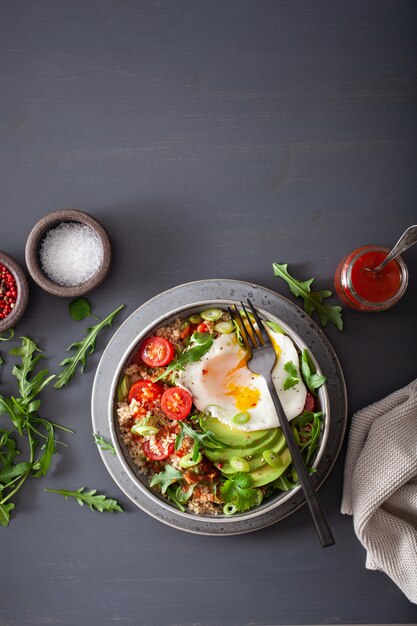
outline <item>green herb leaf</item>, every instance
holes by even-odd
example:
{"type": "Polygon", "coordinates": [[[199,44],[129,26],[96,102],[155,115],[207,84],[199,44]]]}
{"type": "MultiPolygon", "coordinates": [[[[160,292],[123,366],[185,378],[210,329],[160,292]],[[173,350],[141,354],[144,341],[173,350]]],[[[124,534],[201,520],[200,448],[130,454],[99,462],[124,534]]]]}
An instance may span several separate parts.
{"type": "Polygon", "coordinates": [[[80,342],[75,342],[68,347],[68,351],[74,348],[76,351],[74,355],[63,360],[60,364],[64,369],[58,376],[54,388],[60,388],[66,386],[75,374],[78,365],[80,365],[80,371],[83,372],[87,363],[87,359],[94,351],[97,337],[101,330],[106,326],[111,326],[114,318],[124,307],[123,304],[97,324],[87,329],[85,337],[80,342]]]}
{"type": "Polygon", "coordinates": [[[185,508],[181,502],[177,497],[177,490],[172,486],[168,486],[166,490],[165,494],[176,506],[180,511],[185,512],[185,508]]]}
{"type": "Polygon", "coordinates": [[[84,297],[79,297],[71,302],[69,305],[69,310],[71,318],[76,321],[79,321],[91,315],[91,305],[89,301],[84,297]]]}
{"type": "Polygon", "coordinates": [[[4,364],[4,359],[0,353],[0,365],[4,364]]]}
{"type": "Polygon", "coordinates": [[[93,435],[95,442],[102,450],[106,451],[110,451],[111,454],[115,455],[116,451],[113,445],[105,440],[103,437],[95,433],[93,433],[93,435]]]}
{"type": "Polygon", "coordinates": [[[0,501],[0,525],[7,527],[9,523],[10,519],[10,511],[14,508],[14,504],[10,502],[8,503],[4,503],[3,505],[0,501]]]}
{"type": "Polygon", "coordinates": [[[291,293],[297,297],[303,298],[304,304],[304,309],[310,317],[315,310],[318,314],[321,324],[325,327],[329,321],[336,326],[341,331],[343,327],[343,322],[341,314],[342,307],[333,305],[329,305],[323,302],[326,299],[332,295],[332,292],[327,290],[315,291],[311,291],[311,286],[314,280],[314,277],[305,281],[300,281],[291,276],[287,270],[287,264],[283,264],[273,263],[274,275],[282,278],[289,286],[291,293]]]}
{"type": "Polygon", "coordinates": [[[179,480],[183,479],[183,474],[167,463],[164,470],[158,473],[153,475],[150,482],[150,486],[152,487],[156,485],[159,485],[163,494],[165,493],[168,487],[179,480]]]}
{"type": "Polygon", "coordinates": [[[316,369],[306,349],[302,351],[301,365],[302,373],[304,381],[311,392],[315,395],[317,395],[316,390],[326,382],[326,377],[316,373],[316,369]]]}
{"type": "Polygon", "coordinates": [[[256,489],[252,488],[253,481],[249,474],[238,472],[232,476],[221,485],[221,495],[225,503],[234,504],[241,513],[248,510],[256,505],[258,501],[258,494],[256,489]]]}
{"type": "MultiPolygon", "coordinates": [[[[209,441],[212,446],[214,445],[217,447],[225,447],[223,444],[216,440],[215,435],[211,431],[201,432],[196,431],[183,421],[180,426],[181,428],[180,434],[183,438],[184,434],[189,436],[204,449],[205,443],[209,441]]],[[[177,450],[182,446],[179,446],[176,450],[177,450]]],[[[181,443],[182,445],[182,438],[181,443]]]]}
{"type": "Polygon", "coordinates": [[[8,483],[15,478],[22,476],[27,472],[31,470],[32,464],[27,462],[23,462],[4,468],[0,471],[0,482],[4,484],[8,483]]]}
{"type": "Polygon", "coordinates": [[[199,361],[208,351],[211,347],[213,343],[213,335],[209,333],[200,333],[194,332],[191,337],[189,345],[185,348],[183,352],[174,359],[159,376],[154,379],[154,382],[162,379],[166,379],[171,373],[177,370],[183,370],[188,363],[199,361]]]}
{"type": "Polygon", "coordinates": [[[46,443],[42,447],[43,453],[39,459],[34,463],[33,468],[35,470],[34,477],[40,477],[46,475],[51,463],[54,454],[56,450],[54,439],[54,429],[52,425],[49,421],[39,418],[33,421],[36,422],[34,423],[43,425],[47,432],[47,436],[46,443]]]}
{"type": "Polygon", "coordinates": [[[57,493],[63,495],[65,499],[72,497],[82,506],[86,503],[90,508],[92,510],[97,510],[100,512],[106,512],[123,511],[123,510],[116,500],[108,498],[102,494],[98,494],[95,489],[85,493],[85,487],[82,487],[75,491],[62,490],[48,489],[44,489],[45,492],[52,493],[57,493]]]}
{"type": "Polygon", "coordinates": [[[288,361],[284,366],[284,370],[288,373],[288,377],[285,380],[283,384],[283,390],[287,390],[295,386],[299,381],[298,373],[297,369],[295,365],[292,361],[288,361]]]}

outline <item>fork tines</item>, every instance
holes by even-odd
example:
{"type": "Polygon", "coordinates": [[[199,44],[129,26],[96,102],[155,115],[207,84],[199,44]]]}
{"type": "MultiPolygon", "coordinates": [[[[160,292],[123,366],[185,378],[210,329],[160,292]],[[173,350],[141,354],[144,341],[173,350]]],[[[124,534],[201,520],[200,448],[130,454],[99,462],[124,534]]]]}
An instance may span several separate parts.
{"type": "Polygon", "coordinates": [[[244,303],[241,301],[241,306],[246,319],[248,323],[246,324],[239,310],[236,305],[232,305],[233,308],[228,307],[229,313],[232,319],[235,320],[239,327],[246,347],[251,350],[263,346],[267,343],[269,343],[269,338],[262,321],[258,313],[249,299],[247,299],[247,303],[256,322],[257,326],[256,329],[244,303]]]}

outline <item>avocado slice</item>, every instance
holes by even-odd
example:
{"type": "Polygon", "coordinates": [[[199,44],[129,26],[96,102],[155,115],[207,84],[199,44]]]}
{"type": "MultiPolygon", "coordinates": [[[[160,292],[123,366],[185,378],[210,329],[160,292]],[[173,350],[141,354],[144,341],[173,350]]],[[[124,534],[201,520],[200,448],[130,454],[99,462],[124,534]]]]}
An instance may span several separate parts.
{"type": "MultiPolygon", "coordinates": [[[[263,452],[266,450],[270,450],[278,454],[282,454],[286,448],[286,442],[285,437],[281,431],[280,436],[275,444],[265,447],[264,446],[255,454],[250,457],[244,457],[249,464],[250,469],[251,473],[254,470],[267,465],[267,464],[263,457],[263,452]]],[[[234,469],[230,463],[226,461],[227,462],[223,463],[221,468],[219,468],[222,473],[229,475],[236,473],[238,470],[234,469]]]]}
{"type": "Polygon", "coordinates": [[[278,478],[284,473],[291,463],[292,459],[289,450],[285,449],[281,455],[282,465],[281,467],[277,468],[267,465],[262,466],[258,469],[254,470],[249,473],[253,481],[253,487],[259,487],[267,484],[274,481],[278,478]]]}
{"type": "Polygon", "coordinates": [[[208,417],[201,421],[201,428],[206,432],[211,431],[216,439],[221,443],[228,447],[235,448],[243,448],[248,446],[252,446],[255,442],[260,440],[267,435],[272,429],[259,430],[255,431],[244,431],[227,426],[214,417],[208,417]]]}
{"type": "Polygon", "coordinates": [[[277,444],[281,437],[282,432],[280,428],[275,428],[267,431],[267,435],[260,440],[256,441],[250,446],[242,448],[233,447],[215,448],[211,447],[208,442],[204,447],[204,451],[207,458],[217,463],[224,463],[235,457],[244,457],[244,458],[258,455],[264,450],[268,449],[277,444]]]}

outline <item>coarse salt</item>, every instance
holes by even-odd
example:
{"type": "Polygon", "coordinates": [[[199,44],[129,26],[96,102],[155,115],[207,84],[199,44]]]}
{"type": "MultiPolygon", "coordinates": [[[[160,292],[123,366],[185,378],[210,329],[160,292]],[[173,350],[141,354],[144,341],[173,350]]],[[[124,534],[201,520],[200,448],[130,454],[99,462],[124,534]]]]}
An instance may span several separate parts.
{"type": "Polygon", "coordinates": [[[63,286],[74,286],[84,283],[96,273],[103,260],[103,248],[99,238],[90,226],[77,222],[63,222],[58,226],[48,231],[40,246],[39,257],[41,266],[46,275],[55,282],[63,286]]]}

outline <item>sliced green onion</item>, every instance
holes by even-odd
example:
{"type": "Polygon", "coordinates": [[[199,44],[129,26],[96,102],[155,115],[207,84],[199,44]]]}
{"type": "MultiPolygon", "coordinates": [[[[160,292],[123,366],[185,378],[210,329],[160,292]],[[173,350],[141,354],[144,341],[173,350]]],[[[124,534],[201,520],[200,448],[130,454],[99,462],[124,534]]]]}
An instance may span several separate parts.
{"type": "Polygon", "coordinates": [[[201,318],[207,321],[214,321],[219,320],[223,313],[224,312],[219,309],[206,309],[200,313],[201,318]]]}
{"type": "Polygon", "coordinates": [[[223,510],[224,515],[232,515],[236,513],[237,511],[237,509],[236,505],[229,503],[224,505],[223,510]]]}
{"type": "Polygon", "coordinates": [[[263,494],[261,489],[256,489],[256,496],[257,500],[256,501],[255,506],[259,506],[261,503],[263,499],[263,494]]]}
{"type": "Polygon", "coordinates": [[[267,463],[267,464],[271,466],[271,467],[278,468],[282,465],[282,461],[280,455],[276,454],[274,451],[270,450],[265,450],[263,453],[263,457],[267,463]]]}
{"type": "Polygon", "coordinates": [[[192,458],[193,454],[191,453],[186,455],[180,459],[179,464],[181,468],[186,469],[192,467],[196,465],[201,461],[202,457],[201,453],[199,452],[198,456],[195,461],[192,458]]]}
{"type": "Polygon", "coordinates": [[[201,317],[199,314],[195,314],[188,317],[189,321],[193,324],[198,324],[200,323],[202,318],[201,317]]]}
{"type": "Polygon", "coordinates": [[[147,425],[136,424],[131,428],[131,432],[136,435],[149,436],[157,434],[159,431],[159,429],[155,427],[147,425]]]}
{"type": "Polygon", "coordinates": [[[193,491],[196,485],[196,483],[192,484],[194,485],[189,485],[189,487],[185,490],[181,487],[183,486],[178,486],[175,492],[175,496],[177,499],[181,504],[185,504],[191,497],[193,493],[193,491]]]}
{"type": "Polygon", "coordinates": [[[247,472],[250,470],[250,466],[248,462],[242,457],[234,457],[230,459],[230,463],[231,467],[237,471],[242,472],[247,472]]]}
{"type": "Polygon", "coordinates": [[[284,334],[285,334],[285,332],[281,326],[280,326],[275,322],[270,320],[266,320],[264,323],[273,331],[277,333],[284,334]]]}
{"type": "Polygon", "coordinates": [[[231,321],[222,321],[215,324],[214,329],[215,331],[220,333],[223,334],[227,334],[232,332],[234,328],[233,322],[231,321]]]}
{"type": "Polygon", "coordinates": [[[124,375],[119,384],[117,388],[117,398],[119,402],[122,402],[127,398],[129,390],[129,381],[128,376],[124,375]]]}
{"type": "Polygon", "coordinates": [[[247,413],[242,412],[235,415],[232,419],[232,421],[236,424],[243,424],[247,423],[250,419],[250,415],[247,413]]]}

